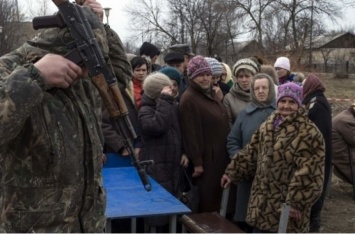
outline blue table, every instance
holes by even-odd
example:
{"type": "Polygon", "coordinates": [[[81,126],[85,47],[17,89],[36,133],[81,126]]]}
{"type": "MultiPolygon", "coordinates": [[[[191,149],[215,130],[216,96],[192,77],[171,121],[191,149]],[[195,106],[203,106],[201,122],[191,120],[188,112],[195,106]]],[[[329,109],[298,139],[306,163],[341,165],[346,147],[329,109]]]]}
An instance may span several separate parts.
{"type": "Polygon", "coordinates": [[[182,214],[191,213],[190,209],[183,204],[155,181],[151,177],[149,178],[152,185],[152,190],[149,192],[145,190],[134,167],[120,167],[116,168],[104,168],[103,171],[104,184],[107,194],[107,202],[106,215],[107,221],[106,232],[111,232],[111,220],[121,218],[131,218],[131,231],[136,233],[136,218],[141,217],[164,215],[170,216],[170,220],[169,229],[171,233],[176,233],[176,229],[177,215],[182,214]]]}
{"type": "Polygon", "coordinates": [[[119,167],[132,167],[133,165],[132,166],[131,158],[128,156],[123,156],[119,154],[113,153],[105,153],[107,160],[107,161],[103,166],[104,168],[119,167]]]}

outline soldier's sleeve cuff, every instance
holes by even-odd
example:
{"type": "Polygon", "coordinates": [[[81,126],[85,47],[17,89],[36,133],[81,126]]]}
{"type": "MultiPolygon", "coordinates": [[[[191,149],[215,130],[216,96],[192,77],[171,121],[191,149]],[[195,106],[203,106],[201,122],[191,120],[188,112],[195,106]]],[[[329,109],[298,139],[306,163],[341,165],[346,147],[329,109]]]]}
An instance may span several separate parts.
{"type": "Polygon", "coordinates": [[[29,65],[25,65],[29,72],[30,78],[38,84],[42,90],[47,90],[51,88],[51,87],[47,85],[44,79],[41,75],[39,70],[32,64],[27,64],[29,65]]]}

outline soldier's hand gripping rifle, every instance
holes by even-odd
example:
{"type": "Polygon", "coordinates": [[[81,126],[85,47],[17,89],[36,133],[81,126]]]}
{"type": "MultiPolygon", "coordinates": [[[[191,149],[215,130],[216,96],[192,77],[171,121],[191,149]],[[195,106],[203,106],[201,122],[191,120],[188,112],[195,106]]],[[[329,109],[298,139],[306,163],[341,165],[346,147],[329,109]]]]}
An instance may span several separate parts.
{"type": "Polygon", "coordinates": [[[67,0],[53,0],[59,10],[60,14],[52,16],[37,17],[33,19],[33,25],[34,29],[54,27],[68,27],[70,33],[74,40],[70,46],[73,48],[65,57],[70,60],[79,65],[85,65],[92,77],[92,81],[98,90],[107,109],[114,127],[124,139],[124,145],[131,157],[132,162],[137,170],[144,187],[147,191],[151,191],[151,185],[145,171],[145,165],[150,164],[150,161],[140,162],[134,150],[132,141],[137,137],[128,115],[128,111],[115,77],[111,69],[106,62],[99,46],[97,42],[89,22],[85,15],[82,7],[76,4],[71,3],[67,0]]]}

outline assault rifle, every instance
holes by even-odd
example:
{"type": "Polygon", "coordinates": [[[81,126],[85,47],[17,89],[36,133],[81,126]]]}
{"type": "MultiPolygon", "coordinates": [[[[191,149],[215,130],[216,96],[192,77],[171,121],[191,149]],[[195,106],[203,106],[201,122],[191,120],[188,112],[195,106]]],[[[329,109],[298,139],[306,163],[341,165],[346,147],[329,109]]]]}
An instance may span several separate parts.
{"type": "Polygon", "coordinates": [[[64,28],[66,26],[74,40],[68,47],[74,48],[64,56],[68,59],[81,66],[84,65],[88,70],[94,84],[98,90],[107,109],[112,123],[115,129],[124,139],[124,145],[130,155],[132,162],[136,169],[143,185],[147,191],[151,191],[151,184],[146,174],[145,167],[153,162],[151,161],[144,161],[140,162],[134,150],[132,141],[137,137],[128,115],[128,111],[115,77],[105,60],[93,32],[89,22],[85,15],[82,7],[76,4],[71,3],[67,0],[52,0],[60,11],[55,15],[51,16],[35,17],[33,20],[33,29],[56,27],[64,28]]]}

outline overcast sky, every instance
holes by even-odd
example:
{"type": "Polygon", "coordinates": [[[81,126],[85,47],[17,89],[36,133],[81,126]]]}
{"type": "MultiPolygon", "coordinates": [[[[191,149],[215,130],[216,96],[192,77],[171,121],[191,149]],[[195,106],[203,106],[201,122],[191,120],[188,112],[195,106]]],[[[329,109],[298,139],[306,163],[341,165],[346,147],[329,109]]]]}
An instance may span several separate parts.
{"type": "MultiPolygon", "coordinates": [[[[130,19],[128,15],[124,10],[126,6],[134,4],[135,0],[98,0],[104,8],[107,7],[111,8],[109,18],[109,23],[112,28],[118,33],[122,41],[126,42],[132,34],[129,29],[129,21],[130,19]]],[[[352,18],[354,17],[355,11],[354,9],[348,9],[344,13],[344,20],[339,21],[339,25],[335,24],[329,23],[329,29],[337,29],[340,27],[345,28],[354,27],[352,18]]],[[[36,1],[36,0],[18,0],[21,9],[27,9],[30,2],[32,6],[36,1]]],[[[55,5],[52,1],[48,1],[51,13],[55,12],[57,9],[55,5]]],[[[104,16],[104,21],[106,24],[106,16],[104,16]]],[[[140,44],[140,42],[135,44],[140,44]]]]}
{"type": "MultiPolygon", "coordinates": [[[[105,9],[107,7],[111,8],[109,18],[109,23],[112,28],[118,33],[123,41],[124,41],[128,40],[129,34],[130,34],[128,28],[129,19],[127,15],[128,14],[124,12],[124,6],[135,3],[134,2],[134,0],[99,0],[99,1],[105,9]]],[[[35,3],[36,5],[36,0],[18,0],[20,9],[29,9],[28,4],[30,3],[32,7],[35,3]]],[[[51,14],[57,11],[57,7],[55,5],[52,1],[48,1],[49,13],[51,14]]],[[[104,23],[106,23],[106,17],[104,14],[104,23]]],[[[37,8],[33,7],[34,10],[37,8]]]]}

